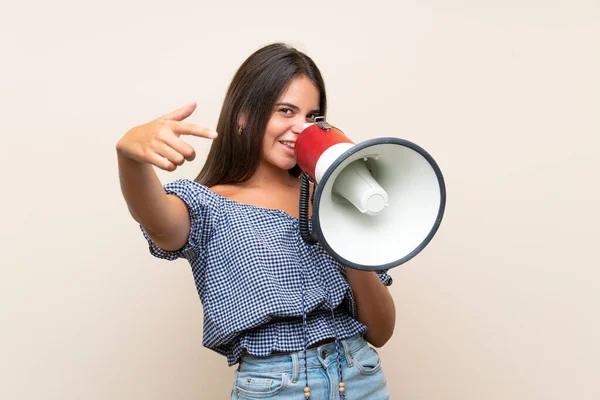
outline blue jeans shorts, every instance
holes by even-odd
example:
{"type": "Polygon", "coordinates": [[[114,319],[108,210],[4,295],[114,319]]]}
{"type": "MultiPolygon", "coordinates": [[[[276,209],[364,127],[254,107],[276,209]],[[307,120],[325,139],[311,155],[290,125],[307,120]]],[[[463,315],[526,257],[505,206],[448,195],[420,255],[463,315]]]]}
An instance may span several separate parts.
{"type": "MultiPolygon", "coordinates": [[[[274,399],[281,400],[305,400],[304,389],[306,382],[303,351],[284,354],[277,354],[266,357],[259,357],[248,355],[242,356],[239,366],[235,373],[235,379],[231,396],[232,400],[274,399]]],[[[361,334],[351,338],[340,341],[340,358],[345,389],[346,400],[387,400],[389,396],[378,353],[364,339],[361,334]]],[[[308,381],[311,391],[311,400],[339,400],[338,383],[338,368],[335,343],[329,343],[307,351],[308,381]]]]}

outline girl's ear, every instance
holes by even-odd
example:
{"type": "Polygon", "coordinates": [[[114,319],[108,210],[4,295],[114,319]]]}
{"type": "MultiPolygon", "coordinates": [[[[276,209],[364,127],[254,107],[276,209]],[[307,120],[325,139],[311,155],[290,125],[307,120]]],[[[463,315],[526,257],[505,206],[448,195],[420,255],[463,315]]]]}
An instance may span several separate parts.
{"type": "Polygon", "coordinates": [[[245,113],[240,113],[240,115],[237,122],[238,127],[244,129],[246,125],[246,117],[245,113]]]}

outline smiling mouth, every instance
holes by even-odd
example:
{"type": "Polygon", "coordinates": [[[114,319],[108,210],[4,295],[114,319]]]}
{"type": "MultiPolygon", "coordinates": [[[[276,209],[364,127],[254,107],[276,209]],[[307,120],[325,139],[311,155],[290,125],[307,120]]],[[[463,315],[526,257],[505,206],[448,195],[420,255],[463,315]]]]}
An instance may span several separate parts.
{"type": "Polygon", "coordinates": [[[280,143],[292,149],[296,148],[295,147],[295,142],[287,141],[280,141],[280,143]]]}

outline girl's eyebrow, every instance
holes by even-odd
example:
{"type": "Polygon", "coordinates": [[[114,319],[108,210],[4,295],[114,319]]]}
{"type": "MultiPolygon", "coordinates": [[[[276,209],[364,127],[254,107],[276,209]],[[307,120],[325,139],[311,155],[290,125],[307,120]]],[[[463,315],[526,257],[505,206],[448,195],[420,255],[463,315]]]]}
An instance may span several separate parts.
{"type": "MultiPolygon", "coordinates": [[[[282,103],[277,103],[274,105],[279,106],[285,106],[295,110],[295,111],[299,111],[300,109],[299,107],[293,104],[285,102],[280,102],[282,103]]],[[[319,109],[313,109],[315,110],[311,110],[310,113],[315,114],[321,113],[319,109]]]]}
{"type": "Polygon", "coordinates": [[[276,106],[286,106],[293,109],[298,111],[299,109],[299,107],[293,104],[285,102],[280,102],[282,103],[276,103],[276,106]]]}

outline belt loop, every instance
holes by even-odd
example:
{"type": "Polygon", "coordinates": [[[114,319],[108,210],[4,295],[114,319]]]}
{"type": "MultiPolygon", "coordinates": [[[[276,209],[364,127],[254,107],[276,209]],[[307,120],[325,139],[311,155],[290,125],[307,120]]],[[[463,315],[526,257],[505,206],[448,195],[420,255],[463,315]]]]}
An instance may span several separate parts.
{"type": "Polygon", "coordinates": [[[299,369],[298,353],[297,352],[293,352],[291,353],[292,363],[292,383],[296,383],[298,381],[299,369]]]}
{"type": "Polygon", "coordinates": [[[351,367],[353,366],[353,359],[350,350],[348,342],[349,339],[343,339],[342,342],[344,348],[345,356],[348,366],[351,367]]]}

